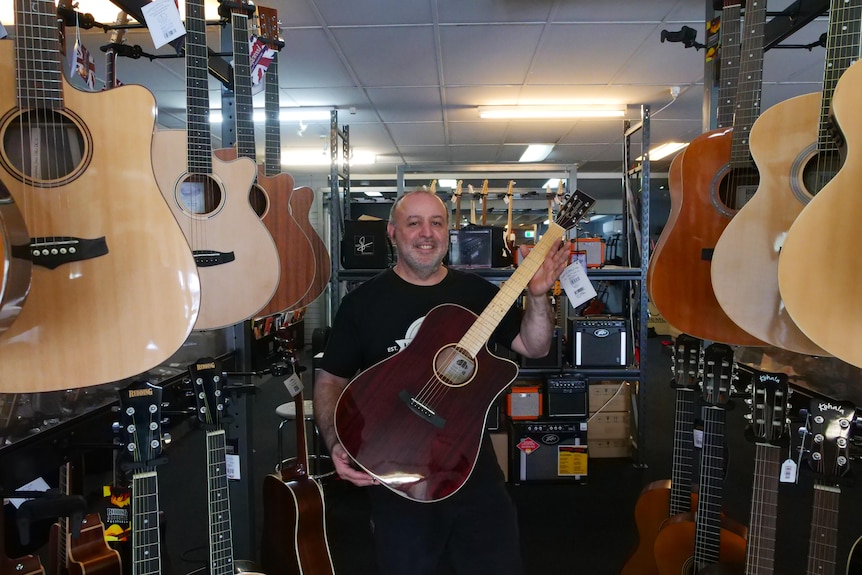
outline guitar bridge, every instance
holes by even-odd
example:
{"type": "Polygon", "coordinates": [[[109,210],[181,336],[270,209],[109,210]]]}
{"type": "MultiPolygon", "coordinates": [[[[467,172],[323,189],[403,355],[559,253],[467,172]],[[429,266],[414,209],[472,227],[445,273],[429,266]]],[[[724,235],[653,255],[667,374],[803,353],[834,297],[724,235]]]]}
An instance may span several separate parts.
{"type": "Polygon", "coordinates": [[[30,260],[33,264],[49,269],[54,269],[64,264],[105,256],[109,252],[106,241],[106,237],[102,237],[91,239],[71,237],[32,237],[29,246],[12,246],[12,256],[30,260]]]}
{"type": "Polygon", "coordinates": [[[401,400],[417,415],[430,423],[436,427],[441,429],[446,425],[446,420],[436,414],[436,412],[409,394],[406,390],[402,390],[398,395],[401,400]]]}
{"type": "Polygon", "coordinates": [[[210,267],[224,264],[235,260],[235,256],[233,252],[220,252],[209,250],[193,250],[193,256],[197,267],[210,267]]]}

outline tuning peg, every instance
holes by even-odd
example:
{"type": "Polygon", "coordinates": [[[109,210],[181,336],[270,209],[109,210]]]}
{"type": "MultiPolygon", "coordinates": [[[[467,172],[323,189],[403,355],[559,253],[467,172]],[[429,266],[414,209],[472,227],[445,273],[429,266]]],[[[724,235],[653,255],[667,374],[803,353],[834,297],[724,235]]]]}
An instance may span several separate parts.
{"type": "Polygon", "coordinates": [[[747,413],[743,415],[743,418],[749,422],[753,422],[753,414],[749,413],[747,413]]]}
{"type": "Polygon", "coordinates": [[[114,421],[111,426],[113,434],[117,434],[120,432],[121,428],[120,424],[118,421],[114,421]]]}
{"type": "Polygon", "coordinates": [[[170,433],[163,433],[162,437],[162,441],[163,445],[167,446],[171,444],[172,440],[172,437],[170,433]]]}

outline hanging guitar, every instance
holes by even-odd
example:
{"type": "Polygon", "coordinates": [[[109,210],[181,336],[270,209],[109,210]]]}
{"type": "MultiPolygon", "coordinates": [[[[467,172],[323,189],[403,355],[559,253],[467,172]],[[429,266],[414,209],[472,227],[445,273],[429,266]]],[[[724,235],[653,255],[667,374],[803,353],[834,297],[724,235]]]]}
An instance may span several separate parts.
{"type": "Polygon", "coordinates": [[[577,190],[561,207],[556,220],[478,318],[471,311],[453,304],[438,305],[428,313],[410,346],[361,373],[348,383],[337,401],[334,422],[339,441],[357,464],[390,490],[409,499],[428,502],[444,499],[459,490],[472,473],[483,435],[485,418],[492,403],[518,375],[517,363],[492,355],[485,346],[491,334],[541,265],[552,245],[560,241],[566,229],[573,227],[596,201],[577,190]]]}
{"type": "Polygon", "coordinates": [[[158,130],[152,138],[152,156],[159,187],[187,239],[194,255],[201,281],[201,306],[194,329],[205,330],[227,327],[251,318],[269,302],[279,284],[280,269],[278,252],[270,234],[247,200],[257,171],[255,163],[245,156],[226,163],[212,153],[209,105],[206,29],[203,0],[186,0],[185,47],[187,130],[158,130]]]}
{"type": "Polygon", "coordinates": [[[325,506],[324,491],[318,480],[310,475],[305,431],[306,427],[302,393],[302,384],[297,374],[298,364],[290,338],[279,337],[279,342],[292,372],[286,384],[295,394],[293,398],[296,408],[295,416],[297,444],[297,457],[280,463],[278,472],[265,476],[263,486],[264,513],[261,555],[262,566],[268,575],[299,575],[303,573],[312,573],[316,575],[334,575],[334,569],[328,546],[325,519],[325,506]]]}
{"type": "Polygon", "coordinates": [[[835,402],[812,397],[806,419],[806,440],[803,447],[808,465],[819,475],[815,483],[807,569],[805,575],[836,575],[836,570],[840,488],[839,481],[850,469],[849,447],[856,416],[854,405],[847,401],[835,402]]]}
{"type": "MultiPolygon", "coordinates": [[[[12,259],[29,259],[33,265],[29,294],[16,319],[0,337],[0,390],[38,392],[99,385],[137,375],[167,360],[186,340],[197,317],[200,300],[198,275],[188,245],[159,192],[150,155],[156,104],[151,92],[140,86],[90,93],[78,90],[65,80],[58,39],[56,6],[54,0],[15,0],[16,32],[14,39],[0,42],[0,73],[5,79],[0,87],[0,189],[7,190],[22,215],[30,238],[27,243],[13,237],[12,259]]],[[[4,210],[4,224],[10,229],[17,226],[4,210]]]]}
{"type": "Polygon", "coordinates": [[[697,496],[692,492],[693,482],[693,466],[694,406],[697,398],[702,364],[703,342],[686,334],[680,334],[674,343],[672,371],[674,375],[672,385],[675,389],[675,407],[673,441],[671,479],[652,482],[643,489],[635,505],[634,513],[638,536],[638,543],[621,570],[621,575],[655,575],[659,573],[654,550],[655,540],[663,524],[671,517],[696,510],[697,496]]]}
{"type": "Polygon", "coordinates": [[[505,202],[507,205],[507,223],[504,234],[504,245],[510,257],[514,254],[516,247],[516,235],[513,229],[513,189],[515,181],[510,179],[505,196],[505,202]]]}
{"type": "Polygon", "coordinates": [[[712,565],[732,569],[744,565],[745,560],[747,528],[722,515],[725,466],[725,411],[735,373],[735,366],[732,347],[714,342],[704,350],[703,361],[702,398],[704,403],[703,414],[703,437],[697,507],[696,513],[685,513],[670,518],[660,530],[655,540],[654,551],[660,575],[678,575],[682,573],[701,573],[712,565]]]}
{"type": "Polygon", "coordinates": [[[453,229],[459,230],[461,226],[461,207],[462,185],[462,180],[458,180],[456,186],[452,199],[455,205],[455,213],[454,218],[452,224],[453,229]]]}
{"type": "MultiPolygon", "coordinates": [[[[260,173],[262,167],[258,166],[258,173],[249,193],[249,203],[268,231],[275,243],[280,265],[279,281],[273,295],[264,308],[257,312],[257,316],[266,316],[301,307],[300,302],[313,285],[316,271],[311,243],[292,215],[290,208],[290,199],[295,185],[292,176],[279,170],[275,174],[260,173]]],[[[213,151],[214,156],[224,161],[231,161],[239,157],[257,161],[253,112],[252,79],[251,73],[248,19],[254,8],[247,0],[220,0],[219,9],[221,17],[230,19],[232,32],[233,74],[236,128],[236,146],[213,151]]],[[[267,138],[280,136],[280,126],[273,135],[266,131],[267,138]]],[[[277,71],[273,71],[273,77],[277,84],[277,71]]],[[[277,65],[277,56],[269,66],[277,65]]],[[[276,99],[276,119],[278,103],[276,99]]]]}

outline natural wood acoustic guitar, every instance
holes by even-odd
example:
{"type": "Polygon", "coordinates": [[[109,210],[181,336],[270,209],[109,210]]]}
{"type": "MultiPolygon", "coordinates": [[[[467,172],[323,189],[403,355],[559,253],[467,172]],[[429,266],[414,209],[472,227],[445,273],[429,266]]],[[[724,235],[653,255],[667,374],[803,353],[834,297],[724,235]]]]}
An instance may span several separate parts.
{"type": "Polygon", "coordinates": [[[197,317],[200,302],[199,279],[188,245],[158,190],[150,154],[157,105],[151,93],[140,85],[93,93],[79,91],[65,80],[58,38],[56,7],[52,0],[15,0],[16,32],[14,40],[0,41],[0,109],[0,188],[6,188],[24,219],[30,241],[11,245],[12,258],[32,261],[30,292],[17,318],[0,337],[0,392],[38,392],[91,386],[120,380],[146,371],[169,358],[187,338],[197,317]]]}
{"type": "Polygon", "coordinates": [[[858,259],[856,247],[859,228],[854,216],[862,211],[862,198],[857,191],[862,172],[862,144],[857,135],[862,124],[862,110],[858,104],[859,94],[862,89],[862,67],[858,61],[848,68],[837,82],[832,102],[832,112],[840,130],[840,142],[844,144],[846,159],[838,172],[799,214],[791,226],[782,247],[778,265],[778,281],[780,294],[789,315],[802,332],[816,344],[838,358],[857,367],[862,367],[862,346],[857,345],[862,333],[862,308],[859,304],[859,287],[862,283],[862,267],[854,264],[858,259]]]}
{"type": "MultiPolygon", "coordinates": [[[[752,2],[746,10],[741,43],[736,105],[732,127],[719,128],[701,135],[691,142],[679,164],[681,189],[671,188],[672,226],[666,226],[650,263],[650,293],[653,303],[669,324],[681,331],[702,339],[740,345],[756,346],[765,344],[738,327],[720,307],[713,291],[710,269],[713,250],[727,224],[749,195],[753,193],[757,183],[757,173],[748,152],[748,133],[758,113],[761,88],[765,2],[752,2]],[[673,203],[679,204],[679,212],[673,212],[673,203]]],[[[727,76],[722,68],[722,86],[726,83],[727,76]]]]}
{"type": "Polygon", "coordinates": [[[248,198],[256,173],[256,162],[244,157],[227,162],[213,156],[210,124],[206,32],[202,0],[188,0],[186,4],[186,29],[185,43],[187,130],[162,130],[155,133],[152,145],[152,156],[159,187],[191,247],[201,278],[201,307],[194,329],[205,330],[227,327],[251,318],[269,302],[278,287],[280,272],[279,257],[272,237],[249,203],[248,198]]]}
{"type": "Polygon", "coordinates": [[[697,509],[696,513],[685,513],[670,518],[657,535],[654,547],[656,561],[661,575],[677,575],[685,573],[703,573],[705,569],[718,565],[729,567],[743,566],[745,561],[747,528],[722,515],[725,462],[725,447],[726,407],[735,368],[732,348],[726,344],[714,343],[705,349],[703,360],[703,440],[701,456],[697,509]]]}
{"type": "Polygon", "coordinates": [[[566,229],[573,227],[594,204],[596,200],[577,190],[561,206],[555,222],[550,223],[547,231],[479,316],[456,304],[442,304],[429,311],[410,345],[359,374],[349,382],[339,397],[335,408],[334,425],[339,441],[356,464],[396,494],[415,501],[429,502],[445,499],[459,490],[472,473],[483,437],[485,419],[493,402],[517,376],[518,366],[513,361],[495,356],[486,347],[490,336],[541,265],[553,244],[560,242],[566,229]]]}
{"type": "MultiPolygon", "coordinates": [[[[249,194],[249,202],[275,242],[280,264],[280,272],[278,285],[271,299],[256,315],[266,316],[301,307],[300,302],[313,284],[316,271],[310,241],[291,214],[290,201],[294,186],[293,176],[282,172],[279,165],[278,171],[270,175],[258,165],[258,172],[249,194]]],[[[253,113],[252,80],[249,47],[249,0],[235,0],[231,3],[223,2],[219,9],[229,9],[232,31],[234,93],[236,108],[236,147],[214,150],[214,155],[225,162],[241,157],[257,162],[253,113]]],[[[275,83],[275,125],[268,124],[265,131],[268,139],[274,136],[280,149],[280,125],[278,118],[277,51],[266,73],[265,84],[275,83]]],[[[273,93],[268,90],[266,101],[269,106],[273,93]]],[[[267,114],[267,123],[271,121],[267,114]]]]}
{"type": "Polygon", "coordinates": [[[309,473],[309,462],[305,429],[306,425],[301,381],[297,374],[298,363],[290,339],[282,336],[280,342],[292,373],[286,385],[297,393],[292,397],[296,408],[295,419],[297,454],[295,458],[281,462],[275,474],[266,475],[263,484],[264,516],[261,549],[261,563],[267,575],[300,575],[304,573],[319,575],[334,575],[334,568],[329,550],[326,527],[324,490],[320,481],[309,473]]]}
{"type": "Polygon", "coordinates": [[[711,266],[712,284],[719,304],[733,321],[752,335],[776,347],[799,353],[824,356],[830,354],[809,339],[790,317],[779,292],[778,269],[783,242],[792,224],[808,203],[836,174],[841,165],[838,145],[832,135],[830,111],[834,91],[840,77],[859,54],[862,31],[862,5],[858,2],[832,0],[830,9],[822,92],[798,96],[781,102],[762,113],[751,129],[750,151],[760,173],[760,182],[754,197],[731,219],[716,246],[711,266]]]}
{"type": "Polygon", "coordinates": [[[702,366],[703,341],[682,333],[675,339],[673,357],[673,378],[672,385],[675,389],[675,403],[671,479],[652,482],[643,489],[635,505],[634,512],[638,535],[638,544],[626,561],[620,575],[655,575],[659,573],[654,550],[655,540],[663,524],[671,517],[696,510],[697,497],[693,492],[694,411],[699,392],[700,371],[702,366]]]}

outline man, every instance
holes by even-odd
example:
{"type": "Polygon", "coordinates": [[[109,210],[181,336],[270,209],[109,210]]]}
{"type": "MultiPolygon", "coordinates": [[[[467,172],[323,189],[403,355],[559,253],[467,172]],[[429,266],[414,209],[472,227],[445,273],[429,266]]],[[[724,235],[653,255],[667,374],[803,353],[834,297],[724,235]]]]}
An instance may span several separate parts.
{"type": "MultiPolygon", "coordinates": [[[[335,433],[333,418],[338,397],[354,375],[406,347],[424,316],[438,304],[455,303],[480,314],[496,293],[498,288],[478,276],[442,266],[448,246],[448,209],[434,193],[418,190],[404,194],[393,204],[387,232],[398,253],[397,264],[345,295],[338,311],[314,387],[316,422],[340,477],[358,486],[369,486],[375,543],[380,571],[387,575],[435,575],[443,564],[459,575],[522,574],[516,513],[489,441],[483,441],[474,469],[463,487],[448,498],[430,504],[411,501],[378,484],[375,478],[354,466],[335,433]]],[[[526,357],[544,357],[550,349],[554,318],[547,294],[568,261],[568,251],[561,243],[553,247],[528,286],[526,311],[512,310],[504,317],[491,339],[526,357]]]]}

